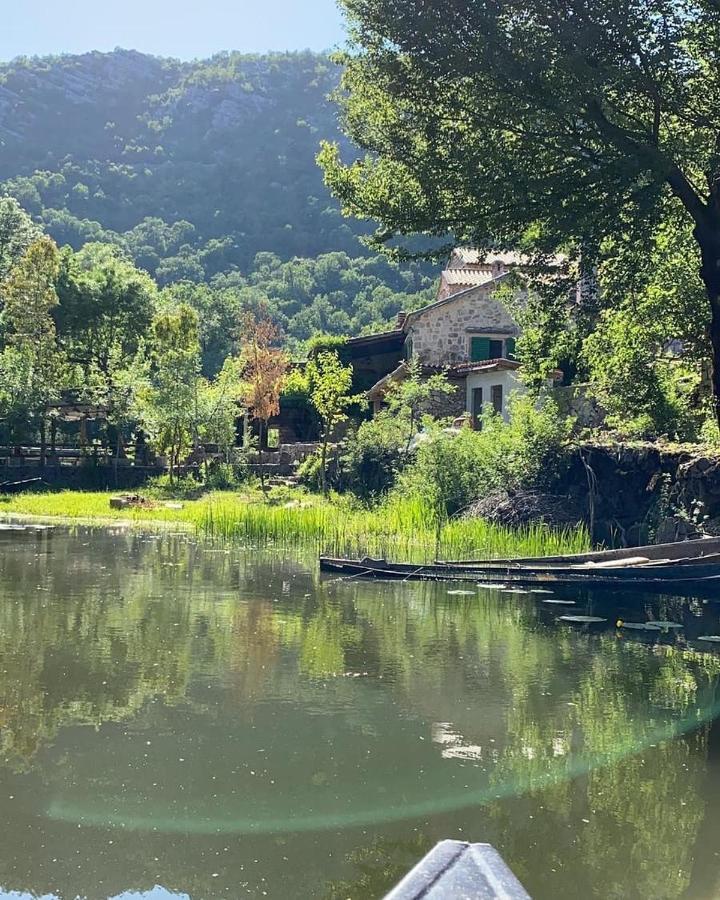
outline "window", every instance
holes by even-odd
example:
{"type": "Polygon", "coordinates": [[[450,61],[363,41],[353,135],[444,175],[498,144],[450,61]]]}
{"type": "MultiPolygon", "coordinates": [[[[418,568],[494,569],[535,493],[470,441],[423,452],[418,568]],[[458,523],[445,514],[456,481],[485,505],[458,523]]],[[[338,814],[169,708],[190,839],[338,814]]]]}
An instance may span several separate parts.
{"type": "Polygon", "coordinates": [[[510,336],[505,342],[506,349],[505,354],[506,359],[515,359],[516,338],[510,336]]]}
{"type": "Polygon", "coordinates": [[[503,410],[503,385],[493,385],[491,388],[491,400],[494,411],[499,414],[502,414],[503,410]]]}
{"type": "Polygon", "coordinates": [[[475,362],[490,359],[490,346],[491,342],[489,338],[479,337],[472,337],[470,344],[470,358],[472,362],[475,362]]]}
{"type": "Polygon", "coordinates": [[[472,388],[472,403],[471,407],[472,423],[474,429],[479,429],[482,425],[481,416],[482,418],[483,396],[483,387],[472,388]]]}
{"type": "Polygon", "coordinates": [[[501,339],[497,339],[486,337],[475,336],[470,338],[470,361],[475,362],[502,358],[505,355],[503,351],[505,342],[501,339]]]}

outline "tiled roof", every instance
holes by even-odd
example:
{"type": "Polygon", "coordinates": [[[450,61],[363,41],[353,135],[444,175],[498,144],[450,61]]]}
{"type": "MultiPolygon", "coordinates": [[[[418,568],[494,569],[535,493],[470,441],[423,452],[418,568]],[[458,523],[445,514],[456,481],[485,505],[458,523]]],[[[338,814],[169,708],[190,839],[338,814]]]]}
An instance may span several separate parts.
{"type": "MultiPolygon", "coordinates": [[[[497,251],[471,247],[457,247],[452,252],[447,268],[461,268],[465,266],[504,266],[508,267],[519,266],[531,266],[534,261],[531,256],[513,251],[497,251]]],[[[558,254],[546,260],[551,265],[558,265],[566,261],[566,257],[558,254]]]]}
{"type": "Polygon", "coordinates": [[[489,268],[448,268],[442,272],[442,277],[445,282],[450,285],[457,285],[476,286],[492,281],[496,274],[489,268]]]}
{"type": "Polygon", "coordinates": [[[448,370],[448,374],[464,375],[476,372],[489,371],[493,371],[498,369],[517,370],[522,365],[516,360],[512,360],[505,358],[492,359],[458,364],[453,366],[448,370]]]}
{"type": "Polygon", "coordinates": [[[457,247],[452,252],[449,267],[454,267],[470,265],[475,266],[482,265],[486,266],[495,265],[511,266],[524,264],[528,263],[528,258],[514,252],[502,252],[470,247],[457,247]]]}

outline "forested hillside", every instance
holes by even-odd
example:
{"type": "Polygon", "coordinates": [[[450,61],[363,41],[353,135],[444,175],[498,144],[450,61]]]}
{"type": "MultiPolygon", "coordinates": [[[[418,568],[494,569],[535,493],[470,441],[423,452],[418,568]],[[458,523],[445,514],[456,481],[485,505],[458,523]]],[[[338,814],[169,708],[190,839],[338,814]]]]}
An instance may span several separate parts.
{"type": "Polygon", "coordinates": [[[152,272],[162,263],[160,275],[166,281],[181,275],[213,274],[232,264],[246,266],[259,250],[269,250],[285,258],[342,249],[354,255],[362,252],[354,234],[360,230],[342,219],[324,187],[314,159],[321,137],[338,137],[334,108],[326,97],[337,81],[337,69],[325,58],[308,53],[258,57],[224,54],[202,63],[182,63],[125,51],[41,60],[20,60],[0,67],[0,178],[26,209],[46,223],[58,241],[76,246],[87,239],[110,239],[122,242],[142,265],[152,272]]]}
{"type": "Polygon", "coordinates": [[[404,306],[420,304],[431,296],[432,274],[427,268],[390,265],[384,260],[370,258],[358,238],[368,226],[341,217],[338,205],[325,188],[315,158],[322,138],[342,139],[329,93],[338,81],[338,68],[324,56],[308,53],[249,56],[223,53],[207,61],[186,63],[120,50],[113,53],[17,60],[0,66],[0,190],[14,197],[57,242],[78,249],[87,242],[113,243],[123,249],[162,286],[180,281],[219,282],[222,288],[244,289],[247,303],[268,301],[291,336],[301,339],[318,328],[340,332],[376,326],[404,306]]]}

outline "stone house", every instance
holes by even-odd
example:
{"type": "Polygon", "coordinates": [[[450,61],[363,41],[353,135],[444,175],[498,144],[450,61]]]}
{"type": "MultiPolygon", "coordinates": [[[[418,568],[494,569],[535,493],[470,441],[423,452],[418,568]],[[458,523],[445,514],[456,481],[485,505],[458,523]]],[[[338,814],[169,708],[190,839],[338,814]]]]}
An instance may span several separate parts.
{"type": "MultiPolygon", "coordinates": [[[[440,407],[430,410],[436,415],[467,416],[475,425],[488,406],[507,419],[508,399],[513,392],[522,393],[525,389],[517,374],[521,364],[515,359],[515,343],[520,331],[512,313],[497,295],[497,290],[507,278],[512,269],[523,266],[524,260],[516,254],[487,253],[471,248],[458,248],[453,253],[447,267],[442,274],[437,298],[433,303],[400,317],[395,329],[385,334],[397,340],[402,333],[402,360],[367,391],[366,396],[376,411],[382,407],[384,397],[391,384],[407,378],[407,360],[418,360],[424,373],[443,372],[457,390],[452,395],[445,397],[440,407]]],[[[522,303],[522,295],[515,296],[522,303]]]]}

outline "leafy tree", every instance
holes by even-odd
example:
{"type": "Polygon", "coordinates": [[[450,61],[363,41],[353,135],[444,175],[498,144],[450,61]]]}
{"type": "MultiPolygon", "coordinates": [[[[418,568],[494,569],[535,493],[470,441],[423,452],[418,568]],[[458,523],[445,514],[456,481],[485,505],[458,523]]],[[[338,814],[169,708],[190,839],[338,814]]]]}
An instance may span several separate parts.
{"type": "Polygon", "coordinates": [[[150,334],[150,371],[148,380],[138,397],[138,416],[147,428],[161,452],[167,453],[171,484],[183,453],[189,449],[196,435],[197,409],[196,401],[200,374],[200,359],[197,315],[188,306],[181,306],[175,311],[159,313],[154,318],[150,334]]]}
{"type": "Polygon", "coordinates": [[[582,340],[578,361],[581,373],[589,380],[589,387],[609,415],[608,423],[622,432],[648,437],[666,434],[684,439],[694,439],[707,410],[701,398],[701,381],[707,377],[707,336],[697,326],[707,318],[703,285],[697,273],[697,250],[688,227],[676,222],[667,222],[655,231],[645,254],[638,254],[624,243],[610,250],[598,269],[598,277],[606,308],[602,310],[595,328],[582,340]]]}
{"type": "Polygon", "coordinates": [[[717,123],[720,116],[720,71],[715,64],[720,28],[720,6],[701,0],[634,0],[628,3],[528,0],[455,2],[451,0],[342,0],[348,15],[352,43],[343,78],[344,127],[352,139],[372,153],[351,165],[342,165],[340,149],[326,144],[320,157],[328,183],[350,214],[376,218],[382,223],[377,240],[418,231],[476,243],[527,244],[542,252],[564,244],[592,259],[602,240],[650,227],[670,209],[683,211],[700,252],[700,274],[706,290],[712,355],[715,413],[720,418],[720,160],[717,123]]]}
{"type": "Polygon", "coordinates": [[[280,335],[279,330],[268,318],[256,316],[249,313],[243,317],[241,324],[241,337],[243,342],[242,365],[244,384],[242,395],[243,401],[250,417],[258,422],[260,427],[260,447],[259,451],[261,486],[265,490],[265,472],[263,464],[263,448],[266,441],[269,421],[280,412],[280,397],[288,366],[288,362],[285,352],[277,346],[280,335]]]}
{"type": "Polygon", "coordinates": [[[359,399],[351,395],[353,371],[351,366],[343,366],[336,352],[323,351],[310,359],[307,365],[306,372],[310,387],[310,399],[318,414],[322,425],[321,446],[321,483],[323,494],[327,496],[327,459],[328,445],[335,429],[348,418],[347,409],[359,399]]]}
{"type": "Polygon", "coordinates": [[[237,352],[237,343],[236,326],[241,310],[239,292],[232,288],[212,287],[208,285],[182,281],[170,285],[163,290],[161,296],[163,301],[173,305],[186,304],[195,310],[199,319],[199,337],[203,362],[203,374],[209,377],[218,373],[222,368],[224,360],[237,352]]]}
{"type": "Polygon", "coordinates": [[[68,249],[63,251],[57,289],[59,304],[55,311],[59,340],[71,360],[87,370],[94,366],[107,377],[113,355],[128,359],[135,354],[142,336],[147,333],[157,304],[157,287],[150,277],[136,268],[119,250],[111,245],[87,244],[76,255],[68,249]]]}
{"type": "Polygon", "coordinates": [[[0,197],[0,284],[7,278],[12,268],[29,248],[33,242],[37,241],[42,235],[41,229],[33,223],[31,218],[13,197],[0,197]]]}
{"type": "Polygon", "coordinates": [[[236,357],[228,357],[220,371],[214,379],[200,378],[197,401],[198,415],[198,438],[203,443],[217,444],[220,450],[229,458],[230,453],[236,442],[236,426],[244,390],[242,361],[236,357]]]}
{"type": "Polygon", "coordinates": [[[59,253],[54,243],[49,238],[43,238],[30,245],[26,253],[14,267],[5,283],[3,320],[7,335],[7,342],[0,361],[4,383],[3,396],[6,416],[17,423],[24,416],[37,423],[40,432],[41,452],[41,464],[45,464],[46,448],[46,425],[51,402],[59,398],[67,372],[66,361],[58,350],[52,311],[58,302],[55,284],[59,269],[59,253]]]}

